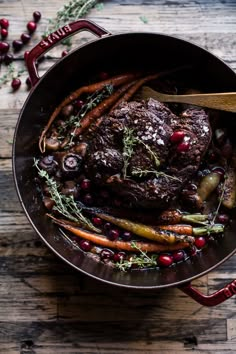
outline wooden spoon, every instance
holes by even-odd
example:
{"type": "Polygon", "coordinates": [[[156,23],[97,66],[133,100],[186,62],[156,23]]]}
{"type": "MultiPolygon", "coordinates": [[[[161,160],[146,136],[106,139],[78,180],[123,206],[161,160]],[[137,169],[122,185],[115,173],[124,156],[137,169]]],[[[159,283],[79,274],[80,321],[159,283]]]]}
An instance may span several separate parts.
{"type": "Polygon", "coordinates": [[[236,92],[217,93],[201,94],[174,95],[165,94],[155,91],[149,87],[145,86],[141,88],[140,97],[143,99],[153,98],[161,102],[185,103],[188,104],[215,109],[232,112],[236,113],[236,92]]]}

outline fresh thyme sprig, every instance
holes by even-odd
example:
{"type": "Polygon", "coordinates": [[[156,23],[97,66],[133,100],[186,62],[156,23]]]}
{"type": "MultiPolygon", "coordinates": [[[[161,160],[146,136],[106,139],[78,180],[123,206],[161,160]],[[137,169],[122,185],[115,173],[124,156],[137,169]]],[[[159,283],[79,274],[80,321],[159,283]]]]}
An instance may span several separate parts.
{"type": "Polygon", "coordinates": [[[73,143],[73,140],[75,136],[76,128],[80,127],[80,122],[83,117],[90,111],[94,108],[106,98],[110,96],[113,92],[113,86],[108,84],[104,86],[102,90],[97,91],[88,97],[86,102],[82,107],[76,116],[72,118],[68,121],[67,125],[64,126],[66,127],[70,126],[74,129],[73,130],[70,134],[70,140],[68,144],[70,147],[73,143]]]}
{"type": "Polygon", "coordinates": [[[0,79],[0,87],[1,89],[2,85],[13,79],[21,76],[25,71],[25,69],[23,68],[19,70],[18,71],[13,63],[12,63],[7,66],[7,71],[0,79]]]}
{"type": "Polygon", "coordinates": [[[126,178],[127,176],[127,170],[129,165],[129,161],[134,151],[134,147],[137,143],[137,141],[136,137],[134,137],[133,133],[133,129],[127,128],[129,127],[124,127],[123,138],[123,157],[124,161],[123,170],[123,177],[126,178]]]}
{"type": "Polygon", "coordinates": [[[53,209],[57,211],[68,219],[72,221],[81,223],[81,225],[87,229],[97,232],[101,231],[98,229],[82,214],[81,209],[77,205],[72,196],[66,196],[60,193],[58,189],[57,183],[54,179],[50,177],[46,171],[39,168],[38,164],[39,160],[34,159],[34,166],[37,168],[39,177],[44,178],[48,187],[51,197],[51,198],[55,203],[53,209]]]}
{"type": "Polygon", "coordinates": [[[137,266],[139,268],[156,267],[157,265],[157,255],[153,254],[150,256],[147,255],[147,253],[142,251],[134,241],[131,244],[132,247],[140,252],[140,255],[135,255],[131,257],[127,260],[126,259],[122,259],[121,261],[116,263],[116,267],[120,270],[122,271],[126,271],[132,268],[133,265],[137,266]]]}
{"type": "Polygon", "coordinates": [[[164,172],[155,170],[143,170],[139,168],[136,168],[138,169],[132,171],[132,175],[135,175],[141,178],[141,177],[145,177],[150,174],[154,174],[157,177],[163,176],[164,178],[169,179],[175,180],[177,181],[181,181],[180,179],[174,176],[169,175],[164,172]]]}
{"type": "MultiPolygon", "coordinates": [[[[86,15],[89,11],[91,9],[98,3],[98,0],[70,0],[68,4],[66,4],[57,12],[56,17],[55,19],[50,19],[47,28],[43,34],[43,38],[47,37],[49,34],[55,31],[59,28],[86,15]]],[[[71,46],[71,42],[70,37],[68,40],[64,40],[63,43],[64,44],[68,46],[71,46]]]]}
{"type": "Polygon", "coordinates": [[[125,179],[127,176],[127,171],[129,164],[130,159],[132,156],[134,152],[134,148],[136,144],[140,144],[143,145],[150,155],[154,162],[155,166],[156,169],[147,170],[143,170],[139,168],[136,169],[132,171],[132,175],[135,175],[139,177],[143,177],[148,175],[149,174],[153,174],[157,176],[158,177],[162,176],[168,179],[172,179],[175,180],[180,181],[180,179],[176,177],[169,175],[164,172],[156,170],[158,169],[160,165],[160,161],[158,157],[151,149],[151,148],[138,137],[134,135],[134,130],[127,127],[124,128],[123,139],[123,157],[124,161],[123,170],[123,175],[125,179]]]}

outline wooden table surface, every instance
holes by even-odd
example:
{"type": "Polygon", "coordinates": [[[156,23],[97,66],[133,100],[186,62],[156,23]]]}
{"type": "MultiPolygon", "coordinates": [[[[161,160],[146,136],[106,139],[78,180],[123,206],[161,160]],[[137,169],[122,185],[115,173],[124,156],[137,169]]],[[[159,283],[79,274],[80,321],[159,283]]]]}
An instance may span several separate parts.
{"type": "MultiPolygon", "coordinates": [[[[40,354],[63,353],[97,353],[101,354],[132,353],[235,353],[236,349],[236,307],[235,296],[217,307],[207,308],[199,305],[175,288],[159,292],[155,291],[128,291],[98,282],[71,269],[60,260],[42,243],[29,224],[18,201],[13,182],[11,166],[11,153],[13,134],[19,112],[28,94],[24,83],[18,92],[12,93],[9,83],[5,83],[0,90],[0,283],[0,353],[35,353],[40,354]]],[[[236,0],[185,0],[181,1],[163,0],[106,0],[101,7],[91,10],[88,17],[113,33],[139,30],[166,33],[190,40],[210,50],[229,64],[236,70],[236,0]]],[[[32,17],[32,12],[38,10],[42,12],[42,18],[36,32],[25,50],[34,46],[40,39],[49,19],[54,17],[57,11],[63,4],[63,0],[0,0],[0,16],[10,19],[9,40],[17,39],[24,30],[26,24],[32,17]]],[[[195,286],[205,293],[210,293],[218,289],[236,277],[236,255],[219,268],[194,282],[195,286]]],[[[75,46],[89,39],[82,33],[73,40],[75,46]]],[[[42,73],[56,60],[50,59],[40,65],[42,73]]],[[[23,66],[23,50],[16,55],[19,59],[16,63],[19,67],[23,66]]],[[[59,56],[63,48],[61,45],[51,56],[59,56]]],[[[5,71],[3,65],[0,72],[0,79],[5,71]]],[[[28,75],[23,73],[22,83],[28,75]]]]}

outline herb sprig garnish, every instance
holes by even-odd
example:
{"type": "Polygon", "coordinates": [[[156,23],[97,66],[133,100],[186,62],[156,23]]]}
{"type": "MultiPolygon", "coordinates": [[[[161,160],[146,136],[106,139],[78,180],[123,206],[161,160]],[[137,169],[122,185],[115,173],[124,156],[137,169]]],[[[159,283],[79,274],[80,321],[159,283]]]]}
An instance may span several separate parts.
{"type": "Polygon", "coordinates": [[[131,244],[132,247],[140,252],[140,255],[135,255],[131,257],[127,260],[126,259],[122,259],[121,261],[116,263],[116,268],[117,268],[122,271],[126,271],[132,268],[133,264],[139,268],[156,267],[157,265],[157,255],[155,254],[148,256],[146,252],[142,251],[134,241],[131,244]]]}
{"type": "Polygon", "coordinates": [[[154,161],[155,169],[147,170],[143,170],[140,168],[135,169],[131,172],[133,176],[144,177],[148,175],[149,174],[153,174],[157,177],[162,176],[168,179],[171,179],[180,181],[181,180],[176,177],[172,176],[165,173],[156,169],[158,169],[160,165],[160,161],[158,157],[152,150],[149,145],[148,145],[142,141],[139,137],[135,136],[134,135],[134,130],[127,127],[124,128],[123,139],[123,157],[124,161],[123,170],[123,175],[125,179],[127,176],[127,171],[129,164],[130,159],[132,156],[134,152],[134,147],[138,144],[143,145],[148,152],[150,156],[153,160],[154,161]]]}
{"type": "Polygon", "coordinates": [[[113,86],[108,84],[109,85],[104,85],[103,89],[95,92],[91,95],[88,97],[86,102],[81,108],[77,115],[72,117],[71,118],[65,125],[65,127],[71,126],[73,130],[70,134],[70,140],[68,144],[69,147],[73,145],[73,140],[75,136],[76,130],[80,125],[80,122],[83,117],[90,111],[94,108],[106,98],[110,96],[113,92],[113,86]]]}
{"type": "Polygon", "coordinates": [[[23,68],[19,70],[18,71],[13,63],[10,63],[7,68],[7,72],[1,77],[0,78],[0,89],[2,85],[15,78],[17,78],[21,76],[25,71],[25,69],[23,68]]]}
{"type": "MultiPolygon", "coordinates": [[[[98,0],[72,0],[67,4],[66,4],[57,12],[56,17],[55,19],[50,19],[46,30],[43,35],[43,38],[47,37],[49,34],[55,31],[59,28],[67,24],[85,16],[89,11],[91,9],[98,3],[98,0]]],[[[68,46],[71,46],[71,40],[70,38],[63,41],[63,45],[64,44],[68,46]]]]}
{"type": "Polygon", "coordinates": [[[67,219],[78,223],[82,226],[89,230],[97,232],[101,231],[93,225],[90,220],[85,217],[82,213],[80,207],[79,209],[77,205],[72,196],[66,196],[60,193],[58,189],[57,182],[51,177],[48,174],[45,170],[41,169],[38,165],[39,160],[34,159],[34,166],[37,168],[39,177],[45,179],[47,187],[48,187],[51,198],[55,203],[52,209],[58,211],[62,215],[66,217],[67,219]]]}

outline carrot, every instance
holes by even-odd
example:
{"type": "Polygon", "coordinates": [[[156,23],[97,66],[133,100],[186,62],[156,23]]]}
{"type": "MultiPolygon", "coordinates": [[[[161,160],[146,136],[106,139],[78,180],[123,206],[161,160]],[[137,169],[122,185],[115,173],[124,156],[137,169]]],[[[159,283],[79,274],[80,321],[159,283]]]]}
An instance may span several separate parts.
{"type": "MultiPolygon", "coordinates": [[[[93,122],[107,111],[108,107],[109,109],[113,103],[117,101],[122,94],[132,85],[137,81],[133,81],[133,82],[126,84],[122,86],[117,90],[109,97],[102,101],[99,105],[89,112],[81,119],[80,124],[80,125],[73,133],[74,136],[78,136],[80,134],[87,128],[91,125],[92,121],[93,122]]],[[[101,121],[98,123],[101,124],[101,121]]]]}
{"type": "Polygon", "coordinates": [[[182,214],[180,211],[176,210],[166,210],[160,214],[157,220],[157,223],[160,224],[177,224],[182,222],[202,224],[208,220],[208,215],[204,214],[182,214]]]}
{"type": "Polygon", "coordinates": [[[183,69],[184,69],[188,68],[186,66],[184,67],[180,67],[168,70],[153,74],[147,76],[138,80],[125,94],[120,100],[118,100],[112,108],[111,111],[113,111],[121,102],[125,101],[129,101],[138,90],[141,86],[148,82],[156,79],[163,76],[169,75],[183,69]]]}
{"type": "Polygon", "coordinates": [[[64,107],[79,97],[83,94],[88,93],[92,93],[103,88],[103,87],[107,85],[111,85],[115,87],[117,87],[133,80],[134,79],[139,76],[139,74],[127,73],[129,74],[125,74],[117,75],[109,79],[86,86],[84,86],[78,89],[65,98],[53,112],[47,124],[43,130],[40,136],[39,141],[39,148],[42,153],[45,152],[45,136],[51,125],[62,109],[64,107]]]}
{"type": "Polygon", "coordinates": [[[158,230],[150,226],[138,223],[133,222],[126,219],[120,219],[106,214],[96,213],[96,215],[102,219],[112,223],[117,226],[129,231],[137,235],[157,242],[163,244],[173,244],[181,242],[193,243],[194,239],[193,237],[186,235],[182,235],[164,230],[158,230]]]}
{"type": "Polygon", "coordinates": [[[121,250],[133,252],[138,252],[138,250],[145,252],[167,252],[185,248],[189,247],[189,242],[181,242],[177,244],[167,245],[162,245],[154,243],[151,243],[136,241],[135,242],[137,249],[133,247],[132,242],[126,241],[122,241],[118,240],[114,241],[109,240],[106,236],[94,234],[69,224],[64,221],[48,215],[48,216],[52,218],[54,222],[72,233],[77,236],[92,242],[95,244],[108,248],[116,249],[121,250]]]}
{"type": "Polygon", "coordinates": [[[158,226],[159,229],[177,233],[178,234],[182,234],[192,236],[199,236],[211,234],[216,233],[222,233],[224,230],[224,226],[221,224],[206,225],[203,227],[193,227],[190,225],[180,224],[177,224],[173,225],[162,225],[158,226]]]}
{"type": "Polygon", "coordinates": [[[176,224],[174,225],[159,225],[158,228],[162,230],[165,230],[177,233],[178,234],[182,234],[192,236],[193,234],[193,227],[190,225],[180,224],[176,224]]]}

